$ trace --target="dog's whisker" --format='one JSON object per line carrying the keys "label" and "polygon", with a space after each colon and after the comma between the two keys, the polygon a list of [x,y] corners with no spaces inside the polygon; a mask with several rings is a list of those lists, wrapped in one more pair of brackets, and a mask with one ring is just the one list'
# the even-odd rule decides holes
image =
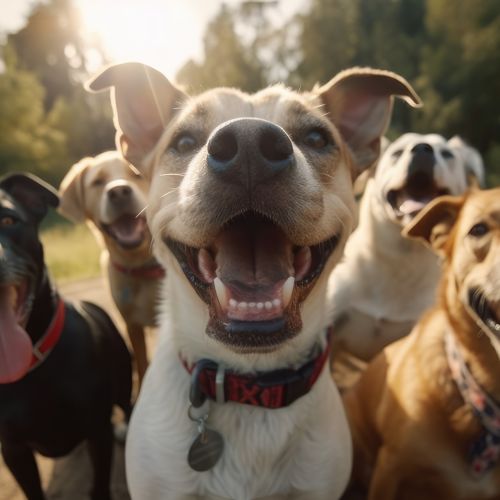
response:
{"label": "dog's whisker", "polygon": [[185,175],[186,174],[172,173],[162,173],[164,174],[159,174],[160,177],[167,176],[173,176],[184,177]]}
{"label": "dog's whisker", "polygon": [[147,210],[148,206],[147,204],[135,217],[137,218],[139,217]]}
{"label": "dog's whisker", "polygon": [[160,198],[162,198],[166,197],[172,193],[180,189],[178,188],[180,187],[175,187],[177,188],[174,188],[166,193],[162,194]]}

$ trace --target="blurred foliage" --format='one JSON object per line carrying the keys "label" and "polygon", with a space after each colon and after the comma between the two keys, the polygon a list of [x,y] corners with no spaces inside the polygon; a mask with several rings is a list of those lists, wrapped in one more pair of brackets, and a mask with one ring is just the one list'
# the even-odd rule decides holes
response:
{"label": "blurred foliage", "polygon": [[[281,19],[275,1],[246,0],[233,7],[222,4],[217,14],[207,27],[203,43],[204,53],[202,60],[189,60],[179,71],[177,78],[190,92],[197,93],[214,86],[233,86],[251,92],[271,82],[282,81],[296,88],[309,89],[317,82],[324,83],[341,70],[355,65],[385,68],[401,74],[411,82],[424,100],[424,107],[418,111],[397,103],[389,137],[408,131],[441,133],[446,136],[458,134],[480,150],[486,162],[490,184],[500,184],[500,67],[498,54],[500,46],[500,1],[490,0],[309,0],[305,9],[289,20]],[[80,36],[78,12],[69,0],[47,0],[34,6],[23,28],[9,36],[1,51],[4,69],[0,74],[0,173],[13,169],[32,170],[56,185],[72,163],[87,155],[93,155],[115,145],[108,96],[87,94],[81,84],[88,77],[86,55],[90,49],[100,52],[105,60],[102,50]]]}

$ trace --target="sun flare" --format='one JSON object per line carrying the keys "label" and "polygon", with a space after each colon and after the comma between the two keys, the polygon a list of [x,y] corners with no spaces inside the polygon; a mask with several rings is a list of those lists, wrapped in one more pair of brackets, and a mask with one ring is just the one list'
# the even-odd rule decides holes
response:
{"label": "sun flare", "polygon": [[84,28],[88,35],[98,36],[107,55],[113,62],[128,61],[139,61],[153,66],[165,73],[169,77],[173,78],[182,64],[190,58],[199,55],[203,28],[203,21],[190,2],[157,0],[124,0],[117,2],[98,0],[81,0],[78,4],[82,14]]}

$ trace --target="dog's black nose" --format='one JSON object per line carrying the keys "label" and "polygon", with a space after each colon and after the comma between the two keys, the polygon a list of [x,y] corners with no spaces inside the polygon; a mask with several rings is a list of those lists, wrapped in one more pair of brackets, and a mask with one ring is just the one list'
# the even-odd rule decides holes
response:
{"label": "dog's black nose", "polygon": [[115,202],[113,203],[120,202],[126,200],[130,197],[132,193],[132,189],[128,184],[122,183],[114,184],[107,190],[107,195],[110,201]]}
{"label": "dog's black nose", "polygon": [[434,152],[432,146],[426,143],[417,143],[411,150],[412,153],[417,154],[423,154],[421,153],[429,154],[433,154]]}
{"label": "dog's black nose", "polygon": [[251,186],[267,180],[294,167],[295,161],[292,142],[286,132],[282,128],[275,124],[265,120],[254,118],[240,118],[223,124],[214,131],[209,139],[207,146],[208,153],[207,162],[210,171],[235,182],[246,183]]}

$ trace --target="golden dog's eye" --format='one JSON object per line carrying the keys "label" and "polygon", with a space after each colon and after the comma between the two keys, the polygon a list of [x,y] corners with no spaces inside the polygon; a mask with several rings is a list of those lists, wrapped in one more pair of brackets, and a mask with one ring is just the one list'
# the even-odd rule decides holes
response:
{"label": "golden dog's eye", "polygon": [[403,151],[404,150],[400,149],[395,151],[391,154],[391,156],[393,159],[397,159],[402,155]]}
{"label": "golden dog's eye", "polygon": [[5,227],[13,225],[15,222],[14,218],[10,216],[5,216],[0,218],[0,225],[1,227]]}
{"label": "golden dog's eye", "polygon": [[304,138],[303,143],[308,147],[319,150],[325,148],[330,142],[327,136],[322,130],[315,129],[308,132]]}
{"label": "golden dog's eye", "polygon": [[91,184],[94,187],[98,187],[103,185],[104,184],[104,180],[101,178],[97,178],[93,180]]}
{"label": "golden dog's eye", "polygon": [[182,134],[175,140],[173,146],[178,153],[182,154],[186,154],[193,151],[197,146],[197,141],[192,135],[188,134]]}
{"label": "golden dog's eye", "polygon": [[479,237],[483,236],[489,232],[489,228],[487,224],[485,223],[477,223],[471,228],[468,234],[474,237]]}
{"label": "golden dog's eye", "polygon": [[450,159],[454,157],[453,153],[449,150],[447,149],[443,149],[441,152],[442,157],[446,159]]}

